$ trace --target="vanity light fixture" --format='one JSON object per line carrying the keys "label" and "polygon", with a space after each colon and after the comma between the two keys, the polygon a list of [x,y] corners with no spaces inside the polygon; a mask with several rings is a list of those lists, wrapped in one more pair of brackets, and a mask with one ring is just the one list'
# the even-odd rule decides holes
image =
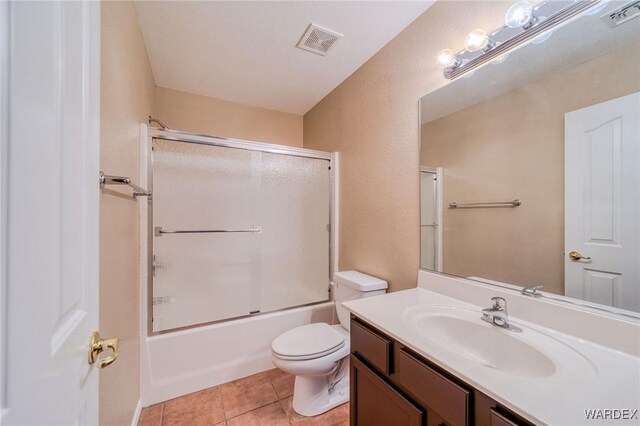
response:
{"label": "vanity light fixture", "polygon": [[529,0],[520,0],[509,8],[505,16],[505,24],[488,34],[483,29],[475,29],[468,34],[465,40],[465,49],[455,53],[448,49],[441,50],[438,54],[438,62],[442,65],[445,78],[453,79],[489,63],[499,63],[506,58],[505,54],[530,42],[537,43],[543,42],[550,37],[554,29],[583,14],[599,9],[608,0],[577,0],[570,2],[547,0],[543,0],[534,6]]}
{"label": "vanity light fixture", "polygon": [[531,26],[535,21],[535,17],[533,13],[533,7],[530,1],[526,0],[520,0],[511,6],[508,10],[505,16],[505,23],[508,28],[523,28],[525,29]]}
{"label": "vanity light fixture", "polygon": [[595,15],[599,13],[606,7],[609,0],[602,0],[601,4],[597,7],[589,11],[586,15],[589,16]]}
{"label": "vanity light fixture", "polygon": [[551,37],[553,33],[553,31],[549,31],[547,32],[542,34],[538,36],[532,40],[531,41],[532,44],[541,44],[543,43]]}
{"label": "vanity light fixture", "polygon": [[465,40],[465,49],[470,52],[474,52],[480,50],[486,50],[490,49],[492,44],[488,36],[484,30],[480,29],[475,29],[469,32]]}
{"label": "vanity light fixture", "polygon": [[508,57],[508,53],[506,53],[498,57],[491,62],[494,64],[499,64],[505,62]]}
{"label": "vanity light fixture", "polygon": [[454,53],[451,49],[444,49],[437,53],[437,57],[438,63],[445,67],[451,67],[456,65],[458,61]]}

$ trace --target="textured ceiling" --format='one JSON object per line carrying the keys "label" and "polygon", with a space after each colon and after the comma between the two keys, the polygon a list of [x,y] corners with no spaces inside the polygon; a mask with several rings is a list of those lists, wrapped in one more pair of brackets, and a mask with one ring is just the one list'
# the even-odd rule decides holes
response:
{"label": "textured ceiling", "polygon": [[[183,1],[153,2],[137,1],[135,5],[154,76],[157,86],[291,113],[304,114],[357,69],[431,5],[432,1],[221,1],[199,2]],[[324,57],[295,47],[311,22],[342,34],[344,38]]]}

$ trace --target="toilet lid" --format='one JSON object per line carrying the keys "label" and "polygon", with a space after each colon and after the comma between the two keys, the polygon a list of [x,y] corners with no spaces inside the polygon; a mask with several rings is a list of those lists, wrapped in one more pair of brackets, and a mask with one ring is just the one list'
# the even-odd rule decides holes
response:
{"label": "toilet lid", "polygon": [[301,326],[290,330],[284,333],[274,340],[272,344],[272,350],[274,354],[289,358],[310,359],[326,355],[334,352],[344,346],[345,337],[325,322]]}

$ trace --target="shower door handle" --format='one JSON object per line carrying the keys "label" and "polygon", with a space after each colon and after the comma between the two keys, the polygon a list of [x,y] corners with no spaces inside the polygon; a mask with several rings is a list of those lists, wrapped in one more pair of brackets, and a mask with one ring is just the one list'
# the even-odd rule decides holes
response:
{"label": "shower door handle", "polygon": [[160,237],[164,234],[187,234],[210,233],[261,233],[261,228],[232,229],[220,229],[198,230],[163,230],[162,226],[158,226],[154,228],[154,236]]}
{"label": "shower door handle", "polygon": [[165,267],[163,263],[161,263],[157,262],[155,253],[153,256],[152,269],[152,273],[154,278],[156,275],[156,271],[161,269],[165,269]]}

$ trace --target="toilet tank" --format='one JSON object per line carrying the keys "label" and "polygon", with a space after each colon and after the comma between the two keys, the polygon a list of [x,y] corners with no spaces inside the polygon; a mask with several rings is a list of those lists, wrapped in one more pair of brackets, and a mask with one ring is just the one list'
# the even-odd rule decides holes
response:
{"label": "toilet tank", "polygon": [[342,271],[334,273],[334,280],[335,290],[334,297],[336,309],[341,326],[347,330],[350,330],[350,316],[348,311],[342,307],[342,303],[351,300],[382,294],[386,293],[387,285],[387,281],[355,271]]}

